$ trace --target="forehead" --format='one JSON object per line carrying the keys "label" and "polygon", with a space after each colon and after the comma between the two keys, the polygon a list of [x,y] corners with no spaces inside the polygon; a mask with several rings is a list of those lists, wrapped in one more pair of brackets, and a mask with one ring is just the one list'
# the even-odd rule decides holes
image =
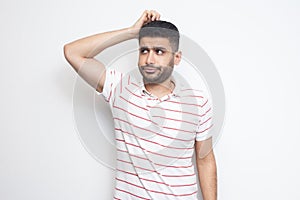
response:
{"label": "forehead", "polygon": [[150,48],[157,47],[162,47],[167,49],[171,49],[171,46],[168,38],[158,37],[144,37],[140,39],[139,43],[140,47],[146,47]]}

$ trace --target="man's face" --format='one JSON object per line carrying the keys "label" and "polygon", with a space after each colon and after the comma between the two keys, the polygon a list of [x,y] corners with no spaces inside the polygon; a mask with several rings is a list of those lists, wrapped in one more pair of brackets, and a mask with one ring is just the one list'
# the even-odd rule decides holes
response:
{"label": "man's face", "polygon": [[139,69],[143,77],[145,83],[161,83],[168,79],[172,73],[174,65],[179,63],[179,62],[176,56],[177,54],[173,52],[169,41],[167,38],[155,37],[144,37],[140,39],[140,44],[139,59],[138,63]]}

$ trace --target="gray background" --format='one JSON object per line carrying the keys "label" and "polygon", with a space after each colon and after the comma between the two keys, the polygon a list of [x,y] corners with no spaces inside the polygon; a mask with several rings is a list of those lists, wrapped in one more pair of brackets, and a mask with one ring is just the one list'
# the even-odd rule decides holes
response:
{"label": "gray background", "polygon": [[162,14],[162,19],[173,21],[180,29],[183,34],[197,42],[208,54],[216,65],[223,81],[226,97],[226,119],[222,136],[215,149],[218,167],[219,185],[219,200],[282,199],[300,199],[300,193],[298,188],[300,163],[297,154],[300,150],[298,143],[300,131],[299,123],[300,115],[299,75],[300,29],[300,2],[295,0],[277,1],[256,0],[250,1],[185,1],[184,4],[174,1],[130,1],[130,5],[124,1],[97,1],[93,0],[81,1],[68,0],[39,1],[35,0],[21,1],[0,1],[0,22],[1,26],[0,39],[1,66],[0,81],[1,100],[0,151],[0,199],[7,200],[31,199],[58,200],[69,199],[82,200],[111,199],[113,171],[98,162],[86,151],[77,135],[73,117],[72,98],[74,83],[77,77],[75,73],[64,59],[62,49],[64,44],[78,38],[100,32],[131,26],[145,9],[155,9]]}

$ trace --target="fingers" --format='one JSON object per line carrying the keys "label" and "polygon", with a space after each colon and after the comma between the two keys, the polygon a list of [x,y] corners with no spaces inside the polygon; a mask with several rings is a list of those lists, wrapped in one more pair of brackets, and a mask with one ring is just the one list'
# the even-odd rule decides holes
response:
{"label": "fingers", "polygon": [[160,15],[157,11],[153,10],[145,10],[142,15],[131,28],[135,31],[132,32],[138,32],[138,31],[143,25],[148,23],[152,21],[160,20]]}
{"label": "fingers", "polygon": [[152,21],[160,20],[160,15],[157,11],[153,10],[145,10],[143,14],[144,20],[147,24],[148,22]]}

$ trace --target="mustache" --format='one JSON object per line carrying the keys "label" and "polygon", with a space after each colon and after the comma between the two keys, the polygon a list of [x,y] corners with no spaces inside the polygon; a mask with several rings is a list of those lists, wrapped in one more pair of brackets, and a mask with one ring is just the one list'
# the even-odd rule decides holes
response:
{"label": "mustache", "polygon": [[152,64],[145,64],[147,65],[142,65],[141,67],[142,69],[150,67],[148,68],[155,68],[159,70],[161,69],[161,66],[157,66]]}

